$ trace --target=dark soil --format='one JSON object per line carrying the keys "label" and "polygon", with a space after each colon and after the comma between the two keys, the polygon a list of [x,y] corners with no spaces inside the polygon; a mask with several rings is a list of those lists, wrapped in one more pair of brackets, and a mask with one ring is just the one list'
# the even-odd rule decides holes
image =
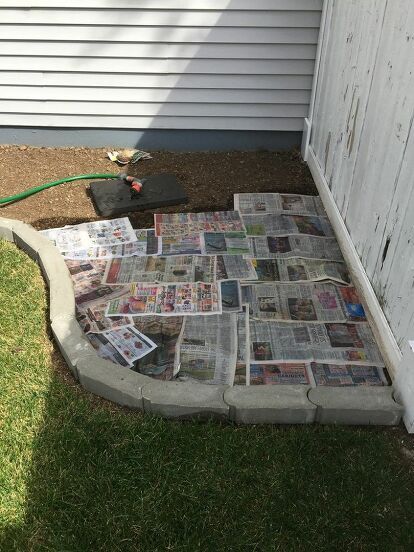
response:
{"label": "dark soil", "polygon": [[[233,205],[233,194],[239,192],[285,192],[307,194],[317,194],[316,189],[307,166],[303,163],[297,149],[285,152],[177,153],[153,152],[153,159],[140,161],[127,167],[127,173],[140,177],[166,172],[175,174],[184,187],[189,197],[189,204],[159,209],[158,212],[206,211],[231,209]],[[106,157],[106,149],[74,148],[39,148],[24,146],[0,146],[0,197],[5,197],[44,183],[79,174],[89,173],[126,171],[124,167],[119,167]],[[23,200],[1,208],[0,216],[17,219],[30,223],[38,229],[61,226],[99,219],[88,193],[88,180],[65,184],[49,189]],[[130,214],[133,227],[153,227],[153,210]]]}

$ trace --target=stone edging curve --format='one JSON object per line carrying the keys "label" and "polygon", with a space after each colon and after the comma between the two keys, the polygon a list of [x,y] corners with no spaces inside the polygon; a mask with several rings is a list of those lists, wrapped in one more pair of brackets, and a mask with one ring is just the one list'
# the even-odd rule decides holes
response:
{"label": "stone edging curve", "polygon": [[99,358],[93,348],[84,336],[75,316],[75,304],[72,280],[63,258],[56,247],[31,226],[20,221],[0,217],[0,238],[13,242],[39,264],[49,289],[50,301],[50,319],[53,336],[73,375],[87,391],[121,405],[169,418],[214,417],[244,424],[271,423],[292,424],[317,422],[358,425],[394,425],[399,423],[403,409],[394,399],[392,387],[316,388],[301,385],[269,386],[236,386],[214,385],[156,380]]}

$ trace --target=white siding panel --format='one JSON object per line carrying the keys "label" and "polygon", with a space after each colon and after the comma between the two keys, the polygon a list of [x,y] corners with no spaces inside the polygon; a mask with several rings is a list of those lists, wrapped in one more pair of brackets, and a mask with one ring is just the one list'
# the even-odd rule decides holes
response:
{"label": "white siding panel", "polygon": [[275,130],[300,131],[308,108],[321,11],[322,0],[258,0],[253,4],[245,0],[145,0],[138,2],[130,0],[91,0],[68,2],[57,0],[0,2],[0,74],[1,124],[70,127],[202,129]]}
{"label": "white siding panel", "polygon": [[330,2],[332,10],[323,44],[322,69],[317,88],[311,145],[318,159],[360,258],[399,345],[403,349],[408,339],[414,339],[414,189],[413,185],[414,163],[414,132],[413,128],[414,108],[414,3],[409,0],[368,0],[361,2],[354,0],[347,2]]}
{"label": "white siding panel", "polygon": [[[128,10],[118,10],[114,15],[113,11],[103,10],[98,11],[85,9],[80,10],[74,9],[53,10],[27,9],[24,13],[24,23],[28,25],[75,25],[83,26],[88,25],[123,26],[150,26],[209,27],[303,27],[318,27],[320,16],[318,12],[310,11],[256,11],[251,9],[242,11],[210,11],[204,12],[175,10],[155,11],[138,9]],[[0,20],[2,24],[21,24],[21,10],[11,9],[0,9]]]}

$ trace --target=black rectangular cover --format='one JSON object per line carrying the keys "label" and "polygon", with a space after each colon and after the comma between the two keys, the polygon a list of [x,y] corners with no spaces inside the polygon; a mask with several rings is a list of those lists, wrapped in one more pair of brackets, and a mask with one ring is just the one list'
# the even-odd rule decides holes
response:
{"label": "black rectangular cover", "polygon": [[128,212],[145,210],[172,205],[182,204],[188,202],[188,198],[184,190],[173,174],[166,173],[147,177],[139,179],[143,185],[141,193],[133,195],[129,184],[123,180],[107,180],[94,182],[90,184],[91,195],[97,211],[100,215],[105,216],[117,215]]}

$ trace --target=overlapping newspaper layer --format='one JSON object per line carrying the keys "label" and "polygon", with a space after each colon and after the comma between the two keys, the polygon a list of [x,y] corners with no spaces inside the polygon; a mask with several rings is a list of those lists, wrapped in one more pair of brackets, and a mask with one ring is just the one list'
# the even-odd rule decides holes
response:
{"label": "overlapping newspaper layer", "polygon": [[254,215],[243,215],[243,221],[245,225],[247,235],[252,237],[255,236],[282,236],[290,234],[300,234],[323,237],[333,237],[334,233],[329,221],[326,217],[279,214],[274,214]]}
{"label": "overlapping newspaper layer", "polygon": [[197,316],[185,319],[179,341],[177,345],[176,366],[179,378],[185,380],[196,380],[204,383],[215,384],[233,384],[237,357],[237,314],[223,314],[211,317]]}
{"label": "overlapping newspaper layer", "polygon": [[219,212],[190,213],[154,214],[155,232],[157,236],[178,236],[189,235],[202,232],[244,232],[245,228],[238,211],[217,211]]}
{"label": "overlapping newspaper layer", "polygon": [[274,258],[278,259],[296,257],[312,259],[321,259],[335,261],[343,261],[342,254],[335,238],[316,237],[312,236],[294,234],[285,236],[271,236],[254,237],[249,239],[249,257],[264,259]]}
{"label": "overlapping newspaper layer", "polygon": [[243,302],[249,304],[251,318],[266,320],[278,320],[312,322],[361,322],[366,321],[365,312],[354,288],[337,286],[329,283],[323,284],[318,283],[296,284],[264,283],[264,284],[243,285]]}
{"label": "overlapping newspaper layer", "polygon": [[[252,259],[252,264],[257,276],[257,280],[261,282],[293,282],[300,283],[308,281],[316,281],[331,280],[345,285],[350,283],[350,277],[345,263],[333,261],[324,261],[294,257],[285,259]],[[255,278],[245,278],[253,280]]]}
{"label": "overlapping newspaper layer", "polygon": [[282,213],[289,213],[305,215],[326,215],[319,196],[310,196],[294,194],[264,193],[242,193],[240,194],[234,194],[234,208],[239,211],[242,215],[249,214]]}

